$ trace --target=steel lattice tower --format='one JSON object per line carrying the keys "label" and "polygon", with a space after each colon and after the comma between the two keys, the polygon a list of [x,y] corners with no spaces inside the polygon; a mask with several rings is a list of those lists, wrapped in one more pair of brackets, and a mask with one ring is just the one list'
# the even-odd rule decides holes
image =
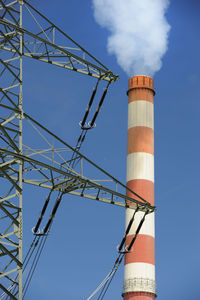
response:
{"label": "steel lattice tower", "polygon": [[[0,75],[0,174],[3,185],[0,194],[0,258],[1,262],[0,277],[0,289],[7,299],[17,299],[22,300],[23,294],[23,284],[22,280],[23,264],[22,251],[23,229],[22,201],[24,183],[63,193],[68,193],[103,202],[139,210],[151,213],[155,208],[141,197],[134,199],[135,193],[129,189],[131,197],[126,195],[127,187],[95,164],[79,152],[79,148],[74,148],[62,140],[33,118],[23,110],[23,97],[22,88],[23,84],[22,69],[22,62],[24,56],[87,75],[109,83],[115,81],[119,77],[114,74],[86,50],[78,44],[32,6],[26,0],[0,0],[0,64],[1,68]],[[42,141],[48,144],[48,148],[37,149],[32,145],[25,144],[23,138],[23,122],[30,125],[31,130],[38,134]],[[88,178],[83,172],[82,165],[83,163],[101,174],[108,179],[104,186]],[[38,29],[29,30],[21,24],[24,10],[34,22]],[[134,201],[135,206],[127,204]],[[120,187],[115,190],[116,183]],[[84,132],[84,123],[82,128]],[[100,102],[97,112],[100,107]]]}
{"label": "steel lattice tower", "polygon": [[[4,218],[1,222],[1,241],[0,245],[1,251],[1,256],[6,257],[3,261],[3,267],[1,270],[1,277],[4,277],[6,285],[0,284],[1,289],[9,295],[11,299],[15,298],[6,286],[8,282],[11,284],[17,281],[18,285],[18,291],[19,299],[22,299],[22,211],[22,189],[23,163],[16,158],[12,157],[7,153],[1,151],[1,161],[0,172],[2,176],[8,179],[4,189],[4,193],[1,197],[1,210],[4,214]],[[1,25],[0,35],[2,44],[9,44],[13,51],[1,51],[1,77],[3,85],[0,90],[1,96],[1,112],[3,108],[3,114],[1,114],[1,145],[7,149],[22,155],[22,121],[23,117],[22,102],[22,64],[23,38],[22,33],[16,33],[10,26],[4,27]],[[5,2],[1,1],[1,20],[9,20],[20,28],[22,28],[22,2],[15,4],[6,5]],[[9,105],[10,109],[4,109]],[[11,173],[7,170],[12,169]]]}

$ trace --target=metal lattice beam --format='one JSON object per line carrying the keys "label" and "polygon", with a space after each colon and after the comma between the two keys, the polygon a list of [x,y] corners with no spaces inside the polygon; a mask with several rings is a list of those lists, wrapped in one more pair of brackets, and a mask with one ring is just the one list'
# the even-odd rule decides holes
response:
{"label": "metal lattice beam", "polygon": [[[54,160],[54,164],[58,164],[58,167],[55,167],[50,164],[47,164],[41,161],[31,158],[30,155],[23,155],[0,148],[0,153],[5,153],[10,156],[22,162],[24,166],[24,174],[29,173],[29,178],[23,177],[23,182],[52,190],[59,191],[63,193],[68,193],[79,196],[119,206],[135,209],[138,207],[138,210],[151,212],[155,209],[148,202],[135,199],[138,197],[129,197],[122,193],[98,183],[96,180],[92,180],[66,167],[63,168],[62,164]],[[8,180],[13,181],[16,179],[15,174],[13,174],[13,169],[8,167],[7,172]],[[119,185],[121,184],[112,177],[110,175],[108,182],[114,182]],[[4,171],[0,167],[0,176],[5,177]],[[37,152],[33,152],[32,154],[36,154],[36,153],[40,155],[41,151]],[[45,158],[51,161],[50,157],[46,156]],[[107,180],[102,180],[105,182]],[[31,176],[34,174],[34,177]],[[9,172],[11,175],[9,176]]]}
{"label": "metal lattice beam", "polygon": [[[20,42],[19,38],[19,34],[23,35],[23,55],[35,59],[84,74],[89,75],[93,77],[112,82],[118,79],[118,76],[113,74],[108,68],[99,61],[85,49],[77,43],[31,5],[27,1],[23,1],[23,6],[26,11],[32,18],[38,29],[33,32],[24,28],[20,27],[15,18],[12,18],[10,22],[5,19],[1,18],[0,23],[4,27],[0,32],[0,48],[11,52],[18,53],[18,46]],[[8,14],[12,15],[13,7],[8,5],[4,5],[2,0],[0,0],[2,4],[0,10],[7,10]],[[59,42],[64,46],[60,46]]]}

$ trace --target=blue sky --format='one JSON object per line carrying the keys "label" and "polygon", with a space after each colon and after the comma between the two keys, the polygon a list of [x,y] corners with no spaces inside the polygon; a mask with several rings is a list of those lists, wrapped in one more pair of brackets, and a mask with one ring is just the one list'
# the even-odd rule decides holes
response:
{"label": "blue sky", "polygon": [[[167,15],[171,28],[169,40],[169,48],[163,59],[163,67],[155,76],[155,200],[157,208],[156,215],[156,278],[158,299],[196,300],[200,299],[200,289],[198,283],[200,259],[199,220],[199,155],[200,145],[198,132],[199,128],[200,101],[199,96],[200,68],[200,41],[199,37],[200,19],[200,1],[177,0],[171,2]],[[66,195],[61,203],[43,254],[26,298],[31,299],[68,299],[73,300],[86,299],[110,270],[117,255],[116,247],[120,242],[124,229],[124,209]],[[126,179],[127,90],[128,77],[116,63],[116,58],[107,53],[106,46],[108,32],[95,23],[90,0],[76,1],[43,1],[35,0],[34,6],[111,69],[115,74],[119,74],[120,79],[112,85],[96,123],[97,127],[89,134],[81,151],[124,183]],[[80,132],[79,123],[85,111],[95,80],[79,74],[33,61],[24,60],[24,109],[73,146]],[[32,238],[31,229],[37,219],[47,192],[35,188],[25,187],[24,198],[24,246],[25,250]],[[121,266],[107,294],[107,299],[121,299],[123,279],[123,266]]]}

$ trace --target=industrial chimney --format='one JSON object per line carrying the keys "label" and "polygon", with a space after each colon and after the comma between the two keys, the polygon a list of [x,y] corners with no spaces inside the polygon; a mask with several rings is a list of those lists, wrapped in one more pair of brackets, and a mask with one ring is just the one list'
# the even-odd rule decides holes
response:
{"label": "industrial chimney", "polygon": [[[134,76],[129,79],[128,102],[128,135],[127,158],[127,186],[154,206],[154,123],[153,100],[154,95],[153,78],[146,76]],[[155,299],[156,295],[155,288],[155,246],[154,212],[146,216],[145,221],[133,246],[130,253],[125,253],[124,282],[124,289],[123,294],[124,300],[150,300]],[[135,221],[126,239],[126,245],[128,246],[134,235],[137,227],[144,214],[143,212],[137,212]],[[126,228],[133,214],[133,210],[126,208]],[[127,192],[128,196],[132,197],[131,193]]]}

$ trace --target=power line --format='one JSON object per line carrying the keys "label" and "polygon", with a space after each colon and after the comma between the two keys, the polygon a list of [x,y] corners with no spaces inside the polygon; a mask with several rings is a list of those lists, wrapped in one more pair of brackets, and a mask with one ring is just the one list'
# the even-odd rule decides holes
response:
{"label": "power line", "polygon": [[121,251],[125,243],[127,235],[129,233],[135,218],[136,213],[139,209],[139,207],[137,207],[133,214],[133,215],[129,222],[124,235],[118,249],[119,254],[111,270],[108,274],[100,284],[95,290],[87,299],[88,300],[92,299],[97,293],[101,290],[101,291],[97,299],[98,300],[102,300],[105,296],[108,289],[122,261],[125,254],[130,252],[134,243],[135,243],[137,237],[145,220],[146,215],[150,212],[146,210],[143,216],[138,225],[134,235],[129,245],[125,249],[124,251]]}
{"label": "power line", "polygon": [[117,265],[116,265],[111,277],[110,277],[109,281],[107,281],[102,290],[100,295],[99,296],[97,300],[102,300],[104,298],[107,291],[116,273],[116,272],[122,261],[124,256],[124,252],[121,256],[121,258],[119,254],[118,261]]}
{"label": "power line", "polygon": [[[103,292],[109,281],[113,276],[113,275],[116,271],[116,270],[120,264],[123,258],[124,254],[122,253],[120,253],[117,258],[113,266],[110,271],[104,279],[95,290],[87,299],[88,300],[92,299],[98,292],[101,288],[102,289],[100,294],[99,297],[102,295]],[[99,298],[97,298],[99,299],[101,298]]]}
{"label": "power line", "polygon": [[[57,197],[57,199],[53,208],[50,216],[48,221],[47,222],[42,234],[38,235],[38,243],[41,237],[41,241],[39,245],[38,249],[34,258],[30,269],[25,282],[23,289],[24,293],[23,294],[23,299],[24,299],[31,281],[33,277],[34,273],[39,261],[39,259],[41,255],[48,237],[49,235],[50,229],[52,225],[55,215],[60,204],[62,199],[63,193],[59,193]],[[50,192],[49,196],[45,202],[44,208],[48,205],[51,192]],[[48,204],[47,202],[48,199]]]}
{"label": "power line", "polygon": [[[41,214],[35,228],[34,227],[35,236],[29,248],[24,260],[24,265],[23,272],[24,272],[28,265],[32,257],[37,246],[39,245],[39,246],[34,257],[24,284],[23,289],[23,298],[24,298],[30,285],[32,279],[37,266],[48,236],[50,231],[51,226],[56,212],[61,201],[63,194],[64,193],[59,193],[51,214],[42,234],[37,234],[38,229],[40,224],[42,221],[44,213],[50,200],[50,196],[52,191],[51,190],[46,200]],[[13,286],[11,285],[10,289],[14,292],[17,286],[17,284],[13,284]],[[5,298],[8,299],[8,296]],[[15,281],[17,278],[16,276]]]}
{"label": "power line", "polygon": [[[32,279],[38,263],[43,250],[48,236],[48,233],[47,235],[43,236],[42,237],[40,244],[35,257],[34,259],[31,267],[26,280],[23,288],[23,300],[25,296],[30,285],[30,283]],[[50,228],[49,229],[50,231]]]}
{"label": "power line", "polygon": [[[39,237],[37,236],[36,235],[31,243],[26,255],[24,259],[24,263],[23,272],[24,272],[34,252],[37,246],[39,241]],[[13,283],[10,287],[11,290],[13,290],[13,294],[14,293],[17,287],[17,283]],[[17,275],[14,280],[16,281],[18,277],[18,275]],[[7,295],[6,300],[10,298],[7,298],[10,296],[8,296]],[[32,252],[31,250],[32,248]]]}

